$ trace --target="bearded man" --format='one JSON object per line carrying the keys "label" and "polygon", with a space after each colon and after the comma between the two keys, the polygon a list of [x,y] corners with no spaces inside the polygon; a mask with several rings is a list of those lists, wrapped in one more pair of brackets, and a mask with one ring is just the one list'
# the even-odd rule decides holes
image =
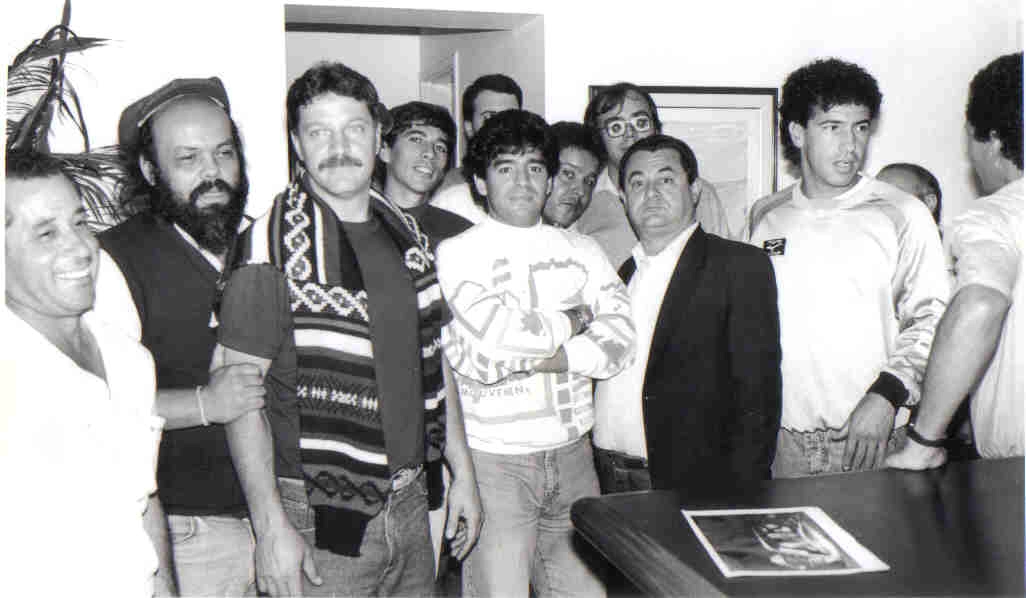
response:
{"label": "bearded man", "polygon": [[[265,392],[259,370],[253,365],[234,365],[210,370],[217,334],[210,326],[216,285],[243,215],[248,187],[239,132],[230,116],[227,92],[218,77],[206,79],[176,79],[125,108],[119,121],[119,141],[129,175],[118,195],[128,220],[102,233],[96,309],[102,317],[117,324],[141,341],[154,357],[157,383],[156,412],[167,421],[160,449],[157,471],[158,492],[167,513],[176,575],[182,595],[255,595],[254,553],[264,539],[251,528],[247,501],[229,450],[229,425],[240,416],[263,406]],[[287,414],[267,411],[278,441],[276,468],[283,494],[293,487],[302,493],[297,436],[289,442]]]}

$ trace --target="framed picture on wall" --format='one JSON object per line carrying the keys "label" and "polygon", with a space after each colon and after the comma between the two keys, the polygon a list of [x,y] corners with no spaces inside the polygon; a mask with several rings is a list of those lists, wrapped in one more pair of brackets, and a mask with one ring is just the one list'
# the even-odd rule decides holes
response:
{"label": "framed picture on wall", "polygon": [[[777,178],[777,88],[657,86],[639,86],[651,95],[657,107],[664,133],[684,140],[696,154],[700,176],[713,184],[727,211],[728,224],[731,231],[741,232],[749,208],[758,199],[775,191]],[[607,86],[589,86],[589,98]]]}

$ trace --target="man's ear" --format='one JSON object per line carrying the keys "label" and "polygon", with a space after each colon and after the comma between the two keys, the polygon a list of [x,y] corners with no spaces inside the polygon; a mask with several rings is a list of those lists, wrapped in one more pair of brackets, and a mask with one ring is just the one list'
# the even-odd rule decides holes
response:
{"label": "man's ear", "polygon": [[989,156],[996,160],[1002,157],[1003,144],[996,131],[991,131],[987,144]]}
{"label": "man's ear", "polygon": [[387,144],[382,144],[381,148],[377,152],[379,158],[386,164],[390,164],[391,155],[390,148]]}
{"label": "man's ear", "polygon": [[487,186],[485,180],[481,178],[475,174],[473,177],[473,181],[476,189],[481,196],[487,197]]}
{"label": "man's ear", "polygon": [[689,186],[690,191],[694,205],[697,206],[701,198],[701,192],[703,187],[702,178],[696,177],[694,182],[692,182]]}
{"label": "man's ear", "polygon": [[462,123],[464,133],[468,142],[473,136],[472,121],[468,120],[464,120]]}
{"label": "man's ear", "polygon": [[932,193],[928,193],[923,196],[922,200],[928,208],[931,213],[935,212],[938,202],[936,194]]}
{"label": "man's ear", "polygon": [[802,148],[804,145],[805,127],[797,122],[793,121],[788,124],[788,131],[790,135],[792,143],[798,148]]}
{"label": "man's ear", "polygon": [[143,176],[150,185],[156,186],[156,169],[154,164],[141,155],[138,157],[138,163]]}

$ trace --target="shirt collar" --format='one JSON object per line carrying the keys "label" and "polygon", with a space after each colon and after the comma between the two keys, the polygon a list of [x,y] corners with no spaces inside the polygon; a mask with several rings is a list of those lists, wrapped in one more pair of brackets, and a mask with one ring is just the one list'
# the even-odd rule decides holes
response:
{"label": "shirt collar", "polygon": [[639,241],[632,250],[632,254],[639,269],[659,264],[672,263],[677,262],[685,246],[698,226],[697,220],[683,230],[661,251],[655,255],[648,255]]}

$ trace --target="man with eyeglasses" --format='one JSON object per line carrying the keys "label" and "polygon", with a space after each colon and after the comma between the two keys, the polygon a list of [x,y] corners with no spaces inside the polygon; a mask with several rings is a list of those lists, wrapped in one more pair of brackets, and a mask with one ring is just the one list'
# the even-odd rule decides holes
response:
{"label": "man with eyeglasses", "polygon": [[[627,218],[618,174],[623,154],[637,141],[663,131],[654,101],[648,93],[632,83],[621,82],[603,89],[592,98],[585,111],[584,123],[599,132],[609,157],[596,183],[590,205],[577,222],[578,231],[594,238],[606,253],[614,267],[618,267],[631,256],[631,251],[638,239]],[[702,179],[698,179],[697,220],[706,231],[725,238],[732,238],[723,206],[711,185]]]}

